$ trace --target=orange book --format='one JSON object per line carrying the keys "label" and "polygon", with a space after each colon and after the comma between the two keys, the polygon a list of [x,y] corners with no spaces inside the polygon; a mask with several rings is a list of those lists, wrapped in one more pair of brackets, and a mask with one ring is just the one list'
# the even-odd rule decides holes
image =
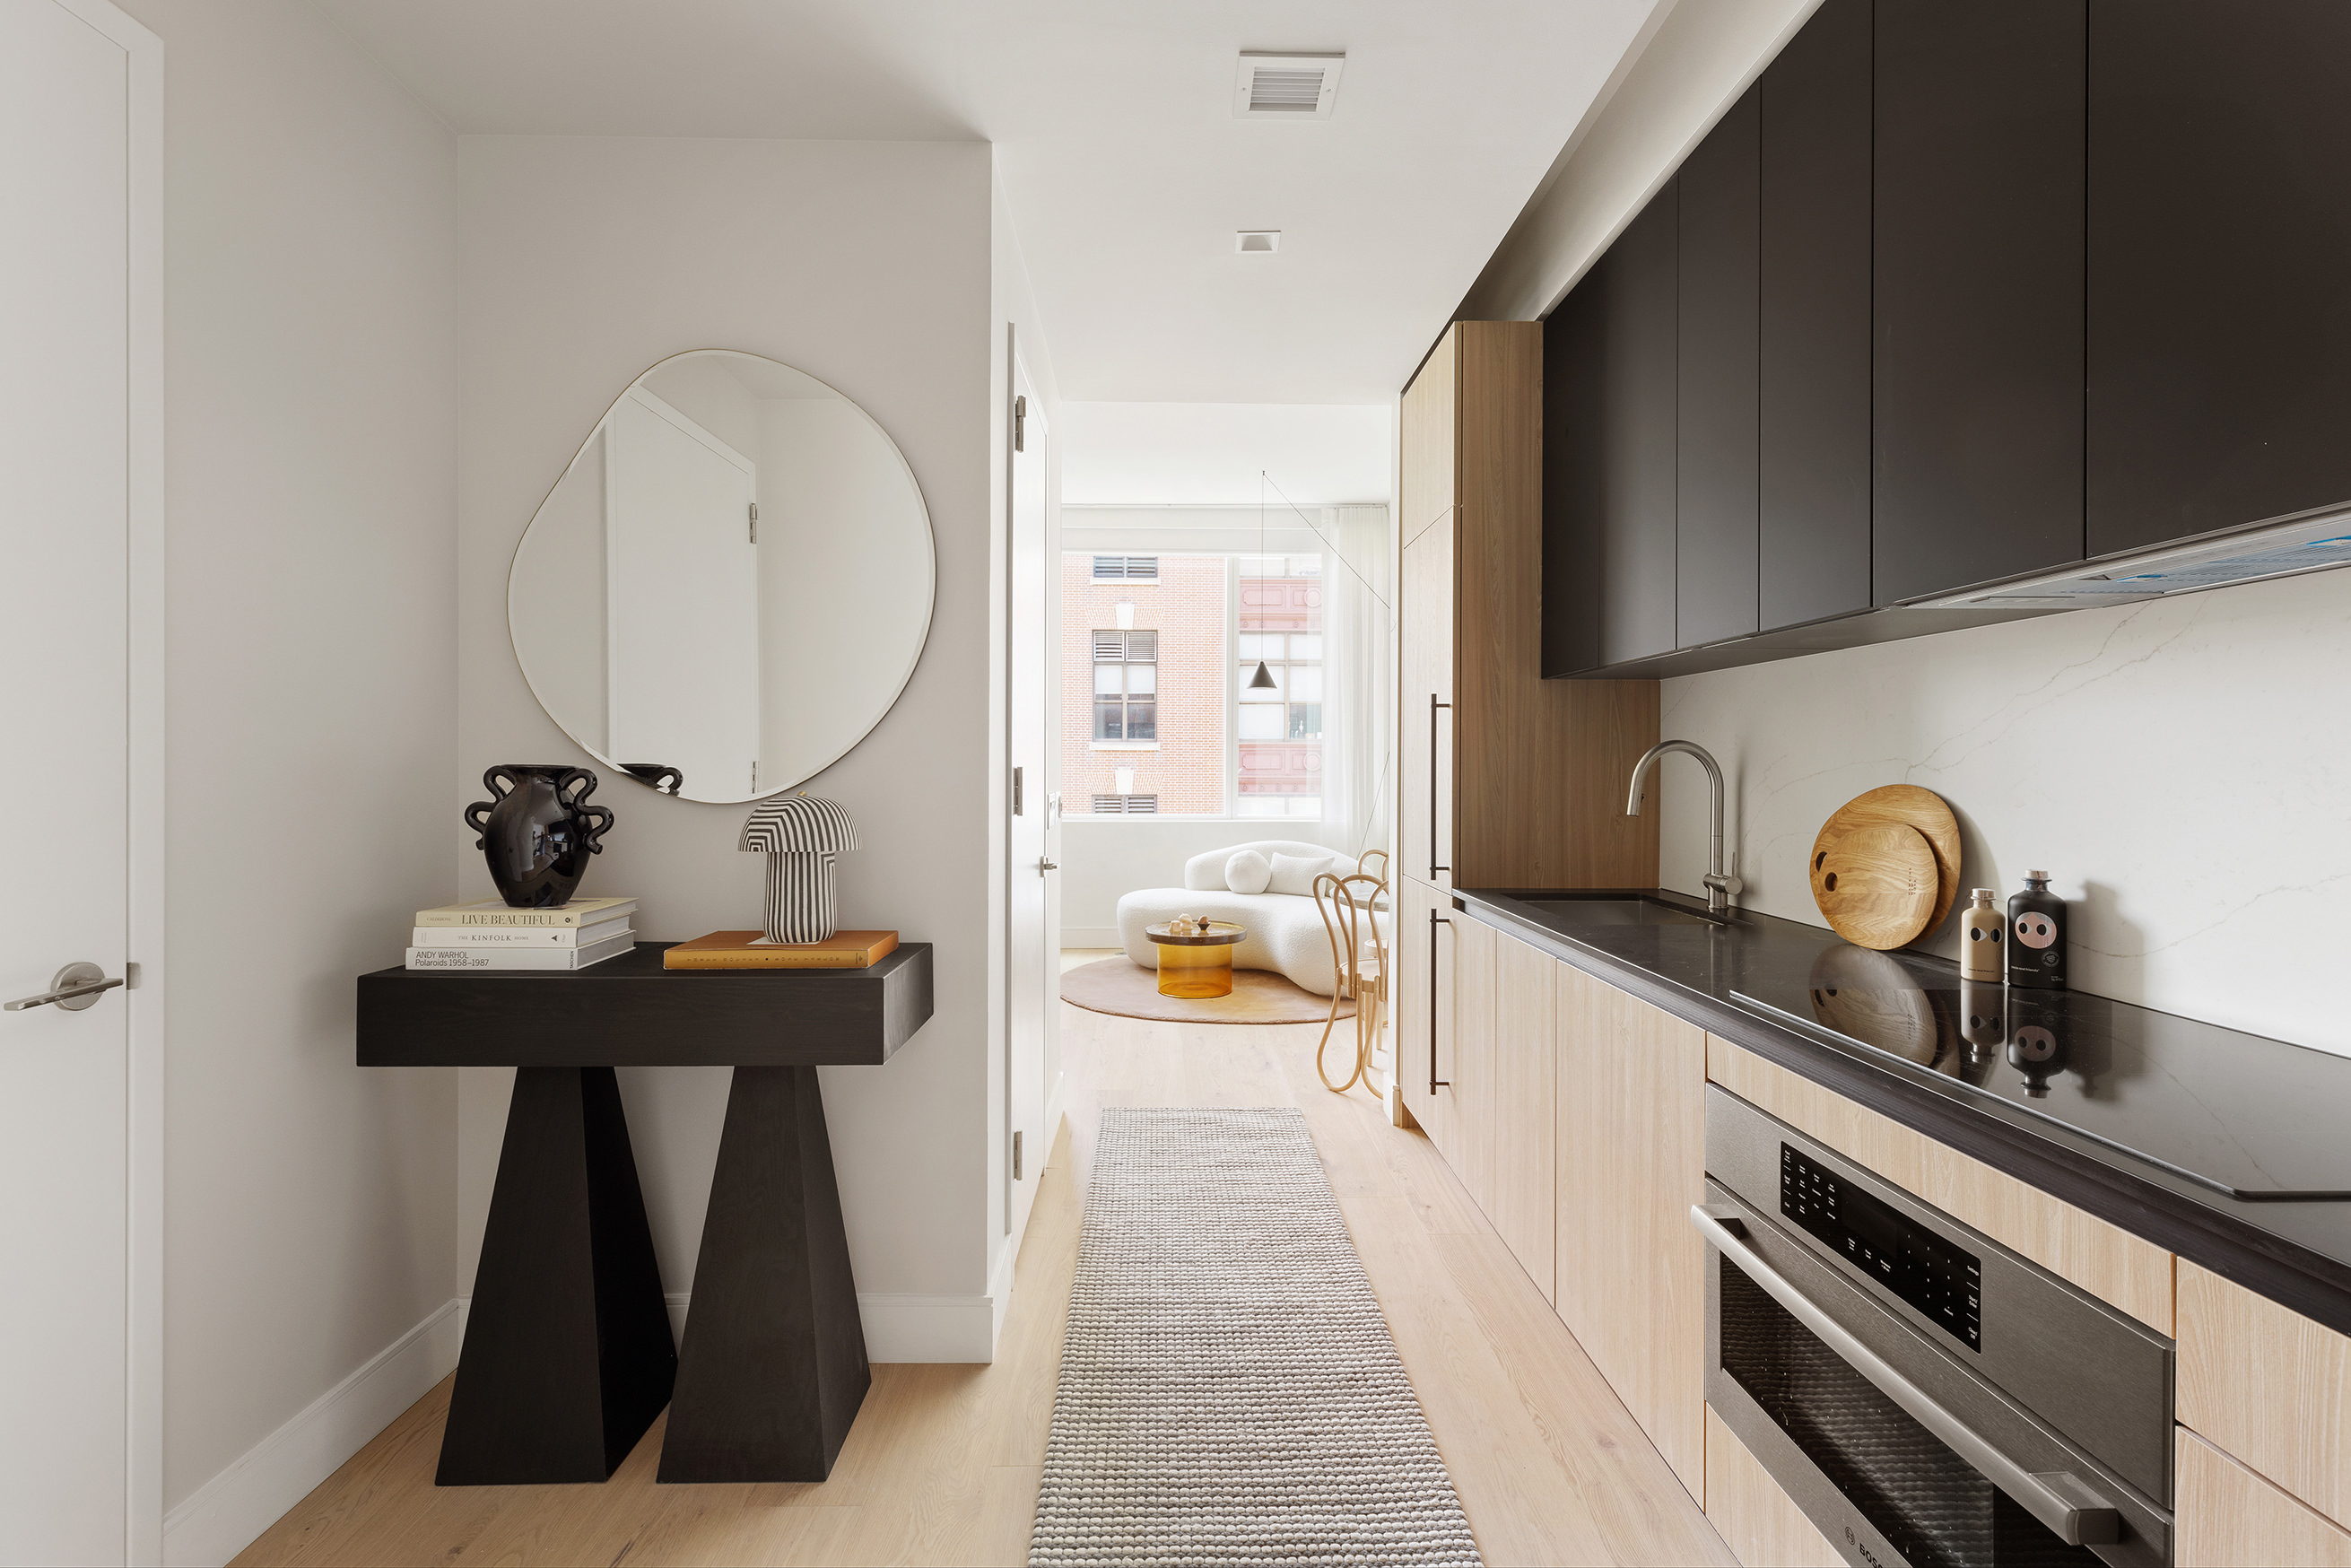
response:
{"label": "orange book", "polygon": [[810,944],[782,944],[767,942],[761,930],[719,931],[668,947],[664,956],[664,968],[862,968],[870,967],[897,948],[897,931],[840,931],[823,942]]}

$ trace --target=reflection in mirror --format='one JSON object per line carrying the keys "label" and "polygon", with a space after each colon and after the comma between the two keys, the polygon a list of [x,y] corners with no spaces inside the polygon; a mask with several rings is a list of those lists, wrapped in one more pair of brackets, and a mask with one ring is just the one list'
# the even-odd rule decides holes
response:
{"label": "reflection in mirror", "polygon": [[698,801],[739,801],[788,789],[838,760],[885,716],[912,674],[928,632],[935,582],[930,520],[910,467],[889,435],[855,403],[815,379],[774,361],[727,350],[699,350],[664,361],[625,390],[598,423],[538,510],[517,550],[509,583],[509,623],[517,657],[537,698],[565,733],[601,761],[664,791]]}

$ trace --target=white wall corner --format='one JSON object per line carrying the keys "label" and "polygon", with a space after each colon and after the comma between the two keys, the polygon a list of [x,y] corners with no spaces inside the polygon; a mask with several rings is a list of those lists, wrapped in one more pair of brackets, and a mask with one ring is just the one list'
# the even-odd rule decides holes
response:
{"label": "white wall corner", "polygon": [[162,1560],[166,1564],[214,1568],[227,1563],[455,1369],[462,1342],[461,1303],[454,1299],[440,1307],[165,1514]]}
{"label": "white wall corner", "polygon": [[1114,926],[1064,926],[1061,935],[1061,947],[1067,949],[1120,948],[1123,945],[1118,928]]}

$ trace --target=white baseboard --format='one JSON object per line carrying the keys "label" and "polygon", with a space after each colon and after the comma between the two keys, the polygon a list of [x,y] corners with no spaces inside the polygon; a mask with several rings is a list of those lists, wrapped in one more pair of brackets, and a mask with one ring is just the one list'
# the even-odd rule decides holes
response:
{"label": "white baseboard", "polygon": [[462,1343],[461,1304],[454,1299],[432,1313],[165,1514],[162,1561],[167,1564],[213,1568],[229,1561],[455,1369]]}
{"label": "white baseboard", "polygon": [[1065,926],[1061,930],[1061,945],[1063,949],[1123,949],[1119,929],[1115,926],[1099,928]]}

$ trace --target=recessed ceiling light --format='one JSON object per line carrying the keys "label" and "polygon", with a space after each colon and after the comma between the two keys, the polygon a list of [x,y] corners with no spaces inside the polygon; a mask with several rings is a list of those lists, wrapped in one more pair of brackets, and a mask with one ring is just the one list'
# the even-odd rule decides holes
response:
{"label": "recessed ceiling light", "polygon": [[1245,51],[1239,56],[1233,107],[1234,117],[1302,120],[1329,118],[1345,57],[1343,52],[1291,54]]}
{"label": "recessed ceiling light", "polygon": [[1243,254],[1270,254],[1279,251],[1280,231],[1238,231],[1236,235],[1236,252]]}

